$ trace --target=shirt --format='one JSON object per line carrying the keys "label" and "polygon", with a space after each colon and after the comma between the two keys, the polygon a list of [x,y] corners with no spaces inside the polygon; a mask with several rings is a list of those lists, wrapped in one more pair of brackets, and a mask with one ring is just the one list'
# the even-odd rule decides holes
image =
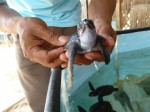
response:
{"label": "shirt", "polygon": [[[6,0],[9,7],[15,10],[21,15],[24,17],[36,17],[41,19],[49,26],[64,27],[68,27],[77,25],[81,19],[81,5],[80,0]],[[0,0],[0,1],[4,1],[5,0]]]}

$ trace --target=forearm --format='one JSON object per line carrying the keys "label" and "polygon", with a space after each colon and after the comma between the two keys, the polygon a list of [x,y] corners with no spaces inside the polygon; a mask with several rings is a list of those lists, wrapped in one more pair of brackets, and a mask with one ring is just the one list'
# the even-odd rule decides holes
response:
{"label": "forearm", "polygon": [[20,14],[13,10],[9,8],[7,4],[0,4],[0,31],[12,33],[17,33],[17,24],[19,20],[19,18],[22,16]]}
{"label": "forearm", "polygon": [[89,9],[88,14],[89,12],[89,18],[93,20],[100,19],[107,21],[107,22],[111,22],[112,18],[112,16],[114,12],[116,5],[116,0],[91,0],[91,1],[89,5]]}

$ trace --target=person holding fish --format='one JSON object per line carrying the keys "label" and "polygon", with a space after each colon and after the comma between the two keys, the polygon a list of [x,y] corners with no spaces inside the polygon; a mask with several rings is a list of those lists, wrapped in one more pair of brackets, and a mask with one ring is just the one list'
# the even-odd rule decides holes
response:
{"label": "person holding fish", "polygon": [[[24,90],[25,95],[30,106],[33,112],[43,112],[45,103],[46,95],[50,75],[50,68],[55,68],[59,66],[63,68],[67,67],[68,57],[67,52],[63,49],[66,43],[74,32],[76,32],[76,25],[80,22],[81,18],[81,5],[80,0],[12,0],[0,0],[0,31],[11,33],[14,39],[16,51],[16,58],[18,62],[18,70],[19,78]],[[93,21],[96,28],[97,35],[99,35],[104,38],[103,44],[110,54],[111,53],[115,44],[116,38],[116,34],[111,25],[112,16],[115,10],[116,0],[91,0],[89,4],[88,12],[89,18]],[[100,61],[98,62],[104,61],[103,57],[100,51],[95,52],[90,52],[81,54],[77,54],[74,61],[75,64],[85,65],[89,65],[94,61]]]}

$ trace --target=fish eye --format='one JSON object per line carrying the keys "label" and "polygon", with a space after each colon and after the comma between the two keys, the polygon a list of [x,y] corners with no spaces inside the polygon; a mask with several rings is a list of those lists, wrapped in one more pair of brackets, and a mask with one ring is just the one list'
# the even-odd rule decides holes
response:
{"label": "fish eye", "polygon": [[88,20],[88,23],[92,25],[94,25],[92,20]]}
{"label": "fish eye", "polygon": [[82,21],[80,22],[79,23],[77,26],[77,29],[84,29],[85,25],[84,21]]}
{"label": "fish eye", "polygon": [[85,20],[82,20],[84,25],[86,25],[90,28],[95,28],[93,21],[88,19],[83,19]]}
{"label": "fish eye", "polygon": [[81,23],[82,21],[82,25],[83,23],[84,25],[88,24],[88,20],[86,19],[82,19]]}
{"label": "fish eye", "polygon": [[78,24],[77,27],[78,29],[82,29],[82,24]]}
{"label": "fish eye", "polygon": [[92,20],[88,20],[87,22],[89,22],[87,24],[89,28],[93,29],[94,27],[95,29],[95,26]]}

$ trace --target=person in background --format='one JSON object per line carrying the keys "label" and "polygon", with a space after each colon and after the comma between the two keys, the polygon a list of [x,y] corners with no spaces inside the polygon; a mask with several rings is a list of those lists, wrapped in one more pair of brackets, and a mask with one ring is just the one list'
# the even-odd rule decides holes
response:
{"label": "person in background", "polygon": [[[80,0],[5,0],[0,0],[0,31],[11,33],[13,37],[15,42],[16,54],[16,58],[18,62],[18,70],[19,78],[23,88],[25,95],[30,106],[33,112],[43,112],[44,108],[47,90],[50,74],[50,68],[55,68],[59,66],[64,68],[67,66],[67,62],[68,58],[65,51],[64,51],[63,47],[69,38],[76,30],[76,26],[81,19],[81,5]],[[112,16],[115,10],[116,0],[91,0],[89,4],[89,9],[88,11],[89,19],[93,20],[96,27],[96,31],[98,35],[102,36],[104,39],[104,45],[110,53],[115,45],[116,38],[116,34],[111,25]],[[100,61],[98,62],[104,61],[100,52],[90,52],[83,54],[78,54],[75,59],[75,63],[78,64],[88,65],[95,61]]]}

